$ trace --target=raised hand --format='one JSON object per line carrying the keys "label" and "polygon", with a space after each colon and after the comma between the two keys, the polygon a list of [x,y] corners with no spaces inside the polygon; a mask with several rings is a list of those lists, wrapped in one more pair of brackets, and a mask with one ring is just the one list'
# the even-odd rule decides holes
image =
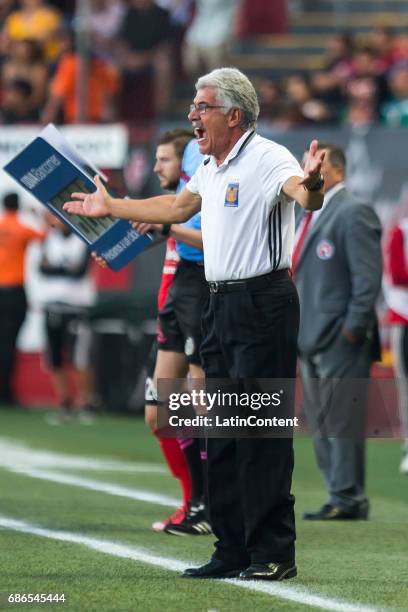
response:
{"label": "raised hand", "polygon": [[318,142],[316,139],[311,142],[308,153],[307,153],[304,165],[304,177],[301,183],[307,187],[313,187],[319,180],[321,172],[322,163],[324,159],[325,155],[325,150],[318,150]]}
{"label": "raised hand", "polygon": [[81,216],[101,218],[110,215],[109,204],[110,197],[99,176],[95,175],[94,180],[97,188],[95,192],[89,194],[77,192],[71,194],[72,200],[65,203],[64,202],[63,209],[72,214],[76,214]]}

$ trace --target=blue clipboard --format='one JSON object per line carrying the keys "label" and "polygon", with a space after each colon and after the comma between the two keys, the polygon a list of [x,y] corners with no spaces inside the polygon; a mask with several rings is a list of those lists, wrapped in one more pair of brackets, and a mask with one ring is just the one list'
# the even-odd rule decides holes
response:
{"label": "blue clipboard", "polygon": [[56,215],[78,235],[88,245],[89,249],[99,254],[113,270],[118,271],[152,243],[152,238],[149,234],[141,235],[127,221],[108,217],[99,219],[70,214],[63,210],[62,205],[70,199],[73,192],[93,192],[96,188],[91,176],[98,171],[85,161],[65,140],[55,127],[51,123],[39,135],[5,166],[4,170],[26,190]]}

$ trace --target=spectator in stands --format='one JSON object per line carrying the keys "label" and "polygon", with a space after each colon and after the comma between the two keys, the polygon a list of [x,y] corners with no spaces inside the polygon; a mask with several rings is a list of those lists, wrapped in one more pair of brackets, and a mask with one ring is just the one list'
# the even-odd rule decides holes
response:
{"label": "spectator in stands", "polygon": [[16,79],[5,84],[2,93],[2,99],[0,109],[0,121],[5,124],[23,124],[36,123],[39,118],[38,108],[32,105],[33,89],[30,82],[22,79]]}
{"label": "spectator in stands", "polygon": [[398,62],[408,60],[408,33],[403,33],[398,37],[396,41],[395,46],[396,61]]}
{"label": "spectator in stands", "polygon": [[170,48],[171,32],[170,16],[168,11],[158,6],[154,0],[130,0],[118,37],[116,58],[122,71],[123,85],[120,103],[120,116],[126,121],[141,121],[153,119],[156,112],[163,112],[168,107],[172,85],[172,68]]}
{"label": "spectator in stands", "polygon": [[277,132],[284,132],[304,126],[305,122],[298,104],[287,100],[284,100],[279,109],[277,116],[271,123],[271,127]]}
{"label": "spectator in stands", "polygon": [[43,107],[46,97],[48,72],[43,57],[41,46],[38,41],[26,39],[14,41],[10,44],[6,58],[1,69],[1,82],[2,86],[13,81],[19,80],[23,80],[31,85],[32,93],[29,102],[32,110],[38,112]]}
{"label": "spectator in stands", "polygon": [[401,430],[401,434],[404,439],[403,456],[400,466],[401,473],[408,474],[408,264],[408,251],[407,247],[408,233],[408,216],[406,215],[390,229],[385,250],[385,266],[383,286],[385,300],[389,309],[388,313],[389,321],[392,325],[391,338],[391,345],[393,356],[394,370],[398,389]]}
{"label": "spectator in stands", "polygon": [[330,36],[327,45],[325,61],[325,70],[333,75],[337,83],[338,82],[342,82],[350,76],[352,72],[352,59],[354,51],[354,43],[353,38],[349,32],[341,32]]}
{"label": "spectator in stands", "polygon": [[408,61],[405,65],[402,63],[395,66],[390,75],[388,81],[392,99],[381,107],[381,113],[384,123],[389,126],[396,127],[408,126]]}
{"label": "spectator in stands", "polygon": [[[345,94],[345,88],[340,78],[332,72],[328,71],[317,71],[311,75],[311,86],[317,99],[326,105],[333,123],[339,122],[344,110],[347,100]],[[347,80],[345,78],[344,84]]]}
{"label": "spectator in stands", "polygon": [[47,218],[51,227],[43,243],[40,264],[40,271],[42,275],[41,290],[40,294],[45,314],[46,350],[46,360],[57,396],[59,411],[58,415],[49,415],[48,422],[55,425],[72,417],[74,401],[71,395],[67,365],[71,364],[74,368],[78,394],[79,418],[86,424],[92,419],[88,409],[92,403],[92,378],[90,370],[91,334],[89,323],[89,309],[94,303],[96,295],[94,286],[89,274],[89,256],[86,245],[64,224],[49,212]]}
{"label": "spectator in stands", "polygon": [[324,61],[324,69],[313,73],[311,77],[311,84],[316,96],[327,105],[334,121],[340,120],[341,114],[344,108],[346,102],[345,97],[345,91],[348,80],[351,78],[353,71],[352,64],[354,49],[354,42],[350,32],[339,32],[330,37],[327,44],[326,55]]}
{"label": "spectator in stands", "polygon": [[4,25],[3,32],[4,51],[12,40],[31,39],[39,41],[43,46],[45,57],[49,63],[54,63],[57,59],[60,52],[60,47],[58,36],[62,23],[61,13],[55,8],[49,6],[42,0],[20,0],[19,4],[20,8],[12,12],[6,20]]}
{"label": "spectator in stands", "polygon": [[373,90],[372,99],[376,116],[378,119],[380,105],[386,101],[389,95],[388,87],[386,77],[381,73],[377,64],[375,51],[371,47],[367,46],[356,50],[353,57],[352,67],[353,71],[351,79],[348,85],[349,91],[352,91],[365,83],[365,89],[369,88]]}
{"label": "spectator in stands", "polygon": [[161,7],[169,11],[172,31],[172,43],[174,55],[174,67],[175,73],[180,79],[180,76],[185,77],[184,72],[184,68],[182,54],[183,43],[186,31],[191,21],[194,12],[195,0],[157,0],[157,4]]}
{"label": "spectator in stands", "polygon": [[92,0],[92,7],[90,19],[90,25],[92,41],[92,50],[97,56],[112,60],[114,54],[113,51],[114,40],[120,29],[122,24],[125,12],[125,3],[121,0]]}
{"label": "spectator in stands", "polygon": [[184,67],[189,75],[194,78],[198,75],[228,64],[229,53],[233,32],[233,26],[237,5],[236,0],[197,0],[195,13],[191,24],[186,33],[183,52]]}
{"label": "spectator in stands", "polygon": [[371,44],[376,56],[376,63],[379,73],[387,72],[394,64],[397,60],[397,54],[395,44],[395,38],[391,28],[385,26],[381,26],[374,29],[371,35]]}
{"label": "spectator in stands", "polygon": [[372,78],[366,78],[362,79],[353,79],[348,85],[348,100],[345,117],[345,121],[354,127],[366,127],[371,125],[377,121],[378,117],[378,91],[375,82]]}
{"label": "spectator in stands", "polygon": [[308,78],[303,75],[292,75],[287,78],[286,83],[286,92],[288,101],[298,105],[304,123],[327,123],[331,118],[331,114],[328,106],[321,100],[317,99],[314,95]]}
{"label": "spectator in stands", "polygon": [[260,109],[260,121],[273,121],[278,117],[283,100],[283,94],[281,86],[277,82],[267,79],[262,79],[257,86],[257,91],[259,99]]}
{"label": "spectator in stands", "polygon": [[[84,121],[97,123],[114,120],[116,111],[115,99],[119,91],[120,81],[116,68],[112,64],[91,54],[87,67],[86,90],[86,102],[84,106],[85,114]],[[56,72],[50,87],[50,95],[41,117],[43,123],[59,121],[61,110],[63,122],[68,123],[74,123],[78,121],[78,107],[77,86],[78,72],[81,68],[79,56],[73,51],[67,51],[60,60],[57,66]]]}
{"label": "spectator in stands", "polygon": [[15,350],[18,335],[25,318],[27,306],[24,284],[24,271],[26,250],[31,241],[44,239],[44,234],[21,222],[18,216],[19,200],[16,193],[9,193],[3,198],[4,213],[0,218],[0,356],[0,404],[11,404],[15,402],[12,390],[12,382],[15,360]]}

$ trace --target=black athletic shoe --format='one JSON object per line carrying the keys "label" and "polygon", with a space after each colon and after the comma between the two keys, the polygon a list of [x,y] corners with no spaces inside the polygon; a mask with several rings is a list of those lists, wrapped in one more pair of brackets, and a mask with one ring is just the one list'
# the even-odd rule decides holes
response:
{"label": "black athletic shoe", "polygon": [[215,579],[228,578],[236,578],[244,568],[242,566],[237,568],[232,565],[216,559],[214,559],[202,566],[194,568],[188,568],[183,572],[182,577],[189,578]]}
{"label": "black athletic shoe", "polygon": [[208,535],[212,534],[211,526],[208,522],[204,504],[200,502],[198,503],[191,502],[186,513],[184,520],[178,523],[168,523],[164,529],[165,533],[182,536],[187,535]]}
{"label": "black athletic shoe", "polygon": [[245,580],[260,580],[279,581],[295,577],[297,574],[297,569],[294,562],[282,563],[277,563],[271,562],[266,564],[256,563],[252,564],[245,570],[239,574],[239,578]]}

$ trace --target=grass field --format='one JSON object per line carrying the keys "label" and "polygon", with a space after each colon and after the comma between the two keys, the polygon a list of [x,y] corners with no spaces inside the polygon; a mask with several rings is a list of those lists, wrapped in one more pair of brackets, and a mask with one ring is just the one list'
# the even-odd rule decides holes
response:
{"label": "grass field", "polygon": [[[178,572],[187,565],[204,563],[212,553],[212,537],[182,538],[154,533],[150,529],[151,522],[170,514],[178,497],[178,485],[165,473],[156,441],[148,435],[141,419],[102,416],[90,428],[73,423],[58,427],[46,426],[42,412],[0,410],[0,609],[7,609],[6,595],[10,593],[65,593],[66,603],[45,605],[46,610],[82,611],[203,612],[334,610],[344,612],[385,609],[408,610],[408,478],[399,475],[400,444],[395,441],[370,441],[368,445],[368,489],[372,506],[371,521],[329,524],[298,522],[297,562],[299,574],[297,579],[276,584],[229,581],[193,581],[179,578]],[[299,438],[296,442],[296,466],[294,484],[298,517],[304,510],[318,508],[325,500],[323,485],[315,468],[310,440]],[[45,606],[27,604],[17,609],[40,610]]]}

